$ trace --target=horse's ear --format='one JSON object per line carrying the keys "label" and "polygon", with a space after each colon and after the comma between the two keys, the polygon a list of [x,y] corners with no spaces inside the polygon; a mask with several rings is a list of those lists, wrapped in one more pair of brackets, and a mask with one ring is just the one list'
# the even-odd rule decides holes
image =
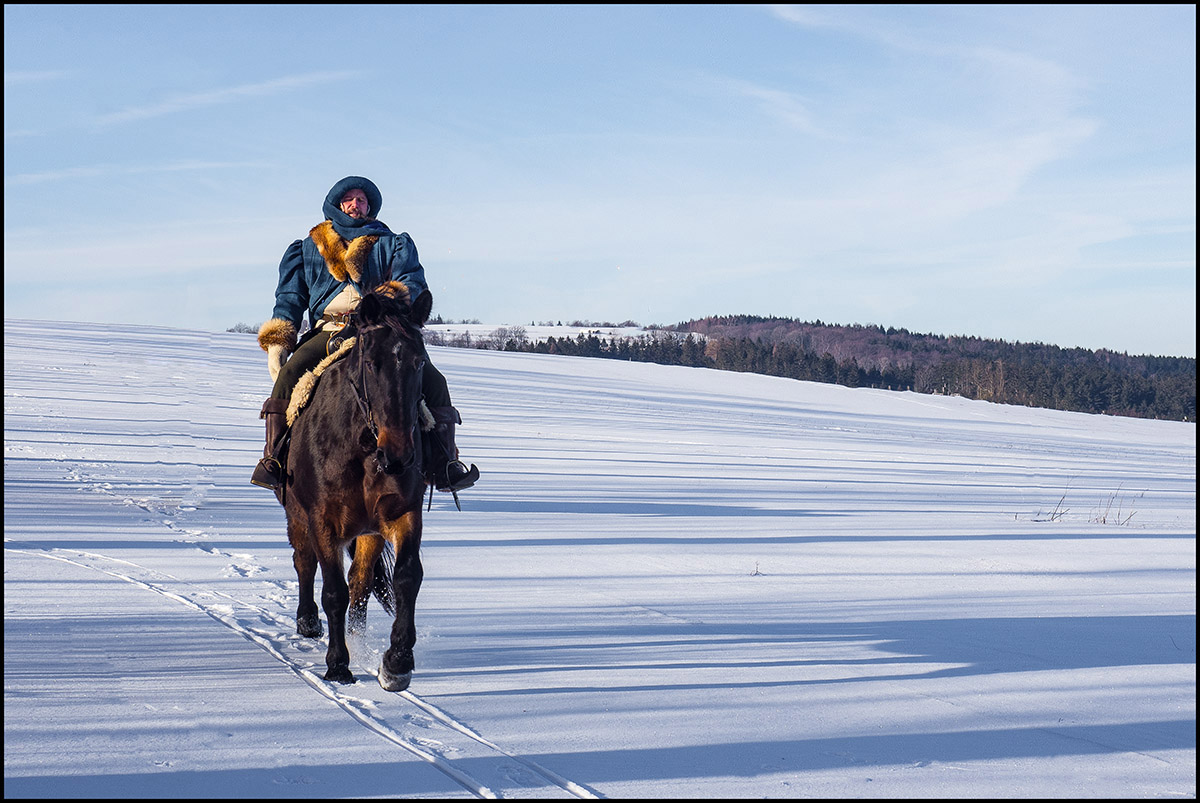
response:
{"label": "horse's ear", "polygon": [[409,315],[410,321],[419,327],[423,327],[430,317],[432,306],[432,293],[425,289],[412,305]]}
{"label": "horse's ear", "polygon": [[382,305],[380,299],[373,292],[363,297],[358,309],[358,316],[361,321],[369,324],[377,322],[381,316],[382,312]]}

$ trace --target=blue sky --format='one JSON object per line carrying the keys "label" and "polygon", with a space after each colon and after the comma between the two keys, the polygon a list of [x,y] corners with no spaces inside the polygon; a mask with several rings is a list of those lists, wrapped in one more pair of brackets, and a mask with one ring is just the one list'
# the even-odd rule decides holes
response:
{"label": "blue sky", "polygon": [[156,324],[216,330],[270,318],[279,259],[287,245],[320,221],[323,196],[343,175],[368,175],[383,191],[382,221],[414,237],[441,315],[504,324],[580,319],[666,324],[708,315],[757,314],[1173,356],[1195,356],[1195,6],[33,6],[5,5],[5,317]]}

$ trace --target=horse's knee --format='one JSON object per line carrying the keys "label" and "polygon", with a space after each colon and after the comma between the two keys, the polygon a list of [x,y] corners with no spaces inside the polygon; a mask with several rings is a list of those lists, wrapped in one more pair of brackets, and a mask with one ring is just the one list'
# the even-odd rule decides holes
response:
{"label": "horse's knee", "polygon": [[343,615],[347,608],[349,601],[349,591],[343,579],[339,584],[340,576],[333,582],[326,576],[322,590],[322,606],[328,614],[331,610],[339,615]]}
{"label": "horse's knee", "polygon": [[423,567],[418,551],[414,549],[402,549],[398,557],[393,580],[398,588],[402,585],[419,587],[423,579]]}
{"label": "horse's knee", "polygon": [[306,550],[293,549],[293,565],[298,576],[302,581],[306,579],[310,581],[315,577],[317,567],[317,563],[313,555]]}

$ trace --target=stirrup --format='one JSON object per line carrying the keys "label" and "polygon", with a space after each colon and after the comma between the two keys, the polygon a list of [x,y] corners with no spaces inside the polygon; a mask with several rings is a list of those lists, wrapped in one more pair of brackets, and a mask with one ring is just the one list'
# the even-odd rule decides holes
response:
{"label": "stirrup", "polygon": [[[437,485],[437,490],[456,492],[473,486],[480,476],[478,469],[473,463],[469,469],[460,460],[450,461],[446,466],[443,477],[439,478]],[[458,474],[457,479],[451,479],[453,472]]]}
{"label": "stirrup", "polygon": [[256,466],[250,481],[254,485],[272,490],[278,490],[283,484],[283,468],[279,460],[272,456],[260,458]]}

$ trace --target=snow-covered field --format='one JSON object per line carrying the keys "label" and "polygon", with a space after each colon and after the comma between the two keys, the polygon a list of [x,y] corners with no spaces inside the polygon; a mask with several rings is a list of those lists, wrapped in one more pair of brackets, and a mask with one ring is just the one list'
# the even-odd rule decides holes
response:
{"label": "snow-covered field", "polygon": [[254,336],[161,328],[6,320],[4,350],[4,779],[6,797],[1195,797],[1196,426],[1085,415],[688,368],[463,349],[433,349],[464,418],[459,446],[484,473],[458,510],[441,494],[426,517],[416,674],[408,693],[385,694],[371,676],[387,638],[388,618],[373,601],[368,636],[351,641],[355,686],[325,683],[322,644],[294,635],[296,585],[281,510],[270,493],[247,483],[263,439],[257,414],[270,382]]}

